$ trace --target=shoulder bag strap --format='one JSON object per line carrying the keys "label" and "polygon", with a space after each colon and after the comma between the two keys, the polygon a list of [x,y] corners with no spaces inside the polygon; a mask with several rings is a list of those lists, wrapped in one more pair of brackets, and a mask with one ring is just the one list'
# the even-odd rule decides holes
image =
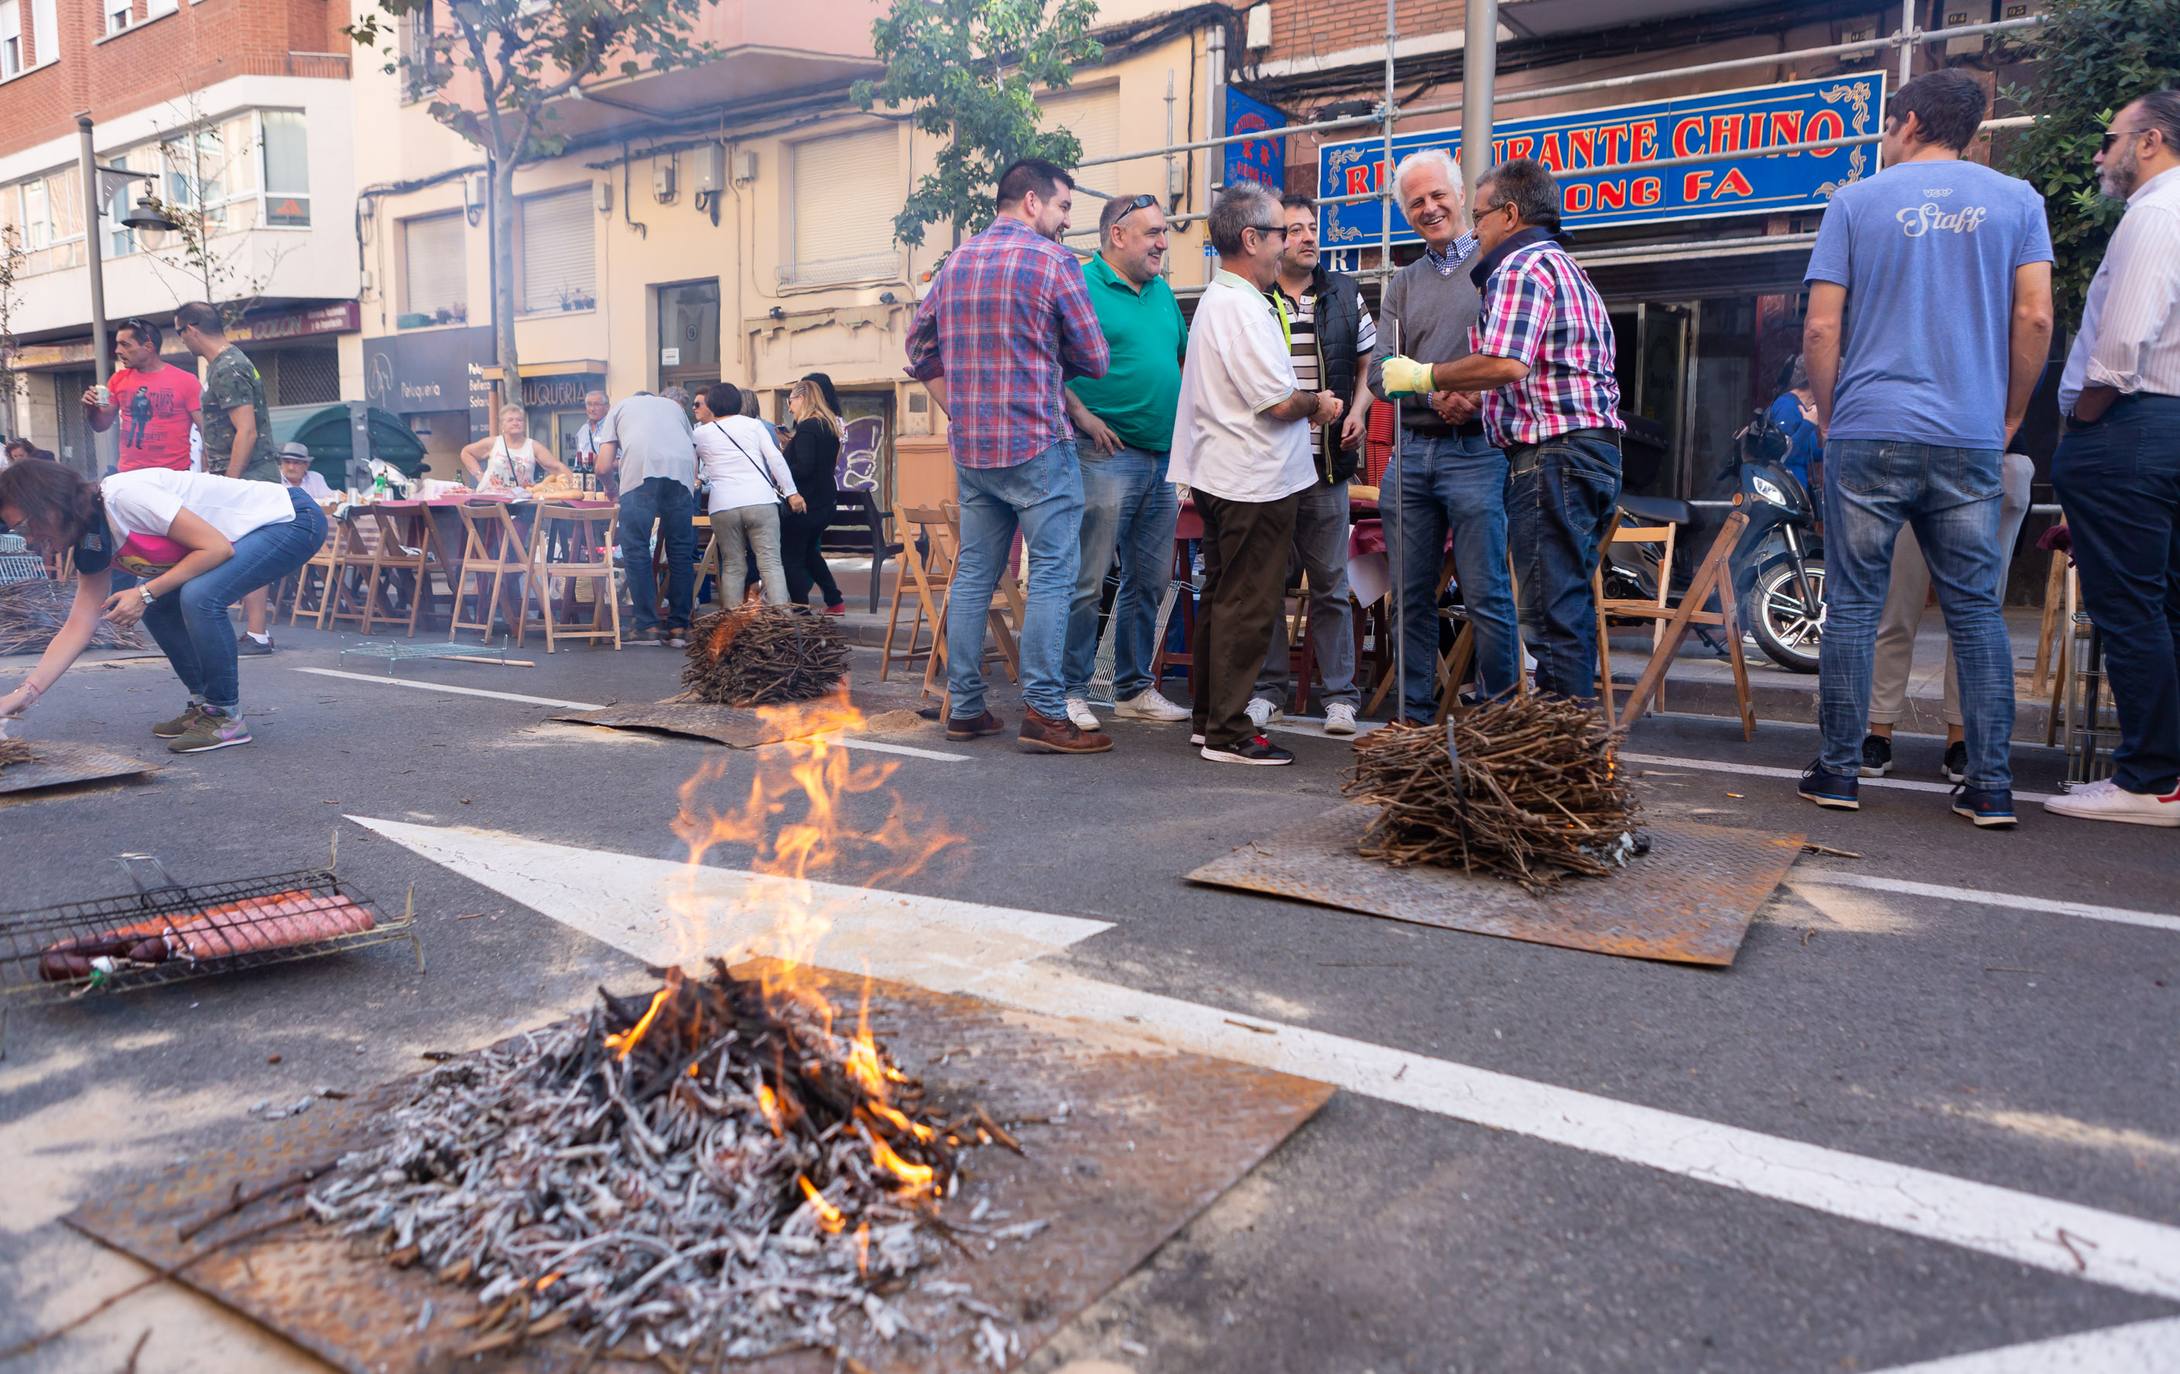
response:
{"label": "shoulder bag strap", "polygon": [[785,501],[786,495],[766,465],[753,456],[725,429],[722,421],[714,420],[712,424],[763,477],[778,499]]}

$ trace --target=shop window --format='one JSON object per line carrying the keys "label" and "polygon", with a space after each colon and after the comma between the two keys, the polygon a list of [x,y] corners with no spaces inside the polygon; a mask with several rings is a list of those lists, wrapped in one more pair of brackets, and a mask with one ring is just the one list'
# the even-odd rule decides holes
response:
{"label": "shop window", "polygon": [[19,0],[4,0],[0,5],[0,79],[10,78],[20,74],[25,68],[25,57]]}
{"label": "shop window", "polygon": [[902,258],[893,240],[891,204],[900,185],[900,135],[893,125],[809,141],[792,145],[792,265],[783,275],[792,280],[813,283],[898,277]]}
{"label": "shop window", "polygon": [[398,324],[405,329],[435,324],[466,322],[466,256],[463,214],[457,212],[402,220],[403,302]]}
{"label": "shop window", "polygon": [[543,313],[590,309],[595,306],[596,271],[595,252],[595,219],[588,185],[545,194],[525,196],[518,203],[519,256],[521,265],[519,310],[524,313]]}
{"label": "shop window", "polygon": [[264,190],[264,223],[277,226],[302,227],[311,224],[309,166],[304,115],[296,111],[267,110],[260,113],[262,183]]}

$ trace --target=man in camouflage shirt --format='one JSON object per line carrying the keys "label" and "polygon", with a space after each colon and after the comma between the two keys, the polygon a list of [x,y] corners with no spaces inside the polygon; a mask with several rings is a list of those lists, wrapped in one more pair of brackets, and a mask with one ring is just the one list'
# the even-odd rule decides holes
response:
{"label": "man in camouflage shirt", "polygon": [[[209,364],[202,394],[200,427],[206,471],[216,475],[278,483],[282,481],[262,377],[242,350],[228,341],[218,309],[205,301],[180,305],[175,316],[176,333],[192,353]],[[261,588],[244,598],[247,633],[238,640],[239,655],[268,655],[273,648],[269,632],[269,589]]]}

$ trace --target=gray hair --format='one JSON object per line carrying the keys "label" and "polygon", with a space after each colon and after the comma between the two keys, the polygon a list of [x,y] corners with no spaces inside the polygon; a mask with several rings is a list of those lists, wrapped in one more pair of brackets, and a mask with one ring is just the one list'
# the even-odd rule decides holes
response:
{"label": "gray hair", "polygon": [[1402,190],[1406,178],[1412,171],[1427,167],[1436,168],[1442,172],[1453,189],[1457,204],[1465,204],[1464,180],[1460,167],[1450,151],[1443,147],[1425,147],[1409,154],[1398,162],[1393,173],[1393,185],[1396,201],[1403,199]]}
{"label": "gray hair", "polygon": [[1254,182],[1239,182],[1225,188],[1214,203],[1208,219],[1208,231],[1215,251],[1222,256],[1235,256],[1243,253],[1243,230],[1259,226],[1259,216],[1268,209],[1276,217],[1281,207],[1276,196],[1261,184]]}
{"label": "gray hair", "polygon": [[667,386],[660,394],[664,398],[672,401],[686,410],[693,408],[693,397],[691,392],[685,387],[679,385]]}

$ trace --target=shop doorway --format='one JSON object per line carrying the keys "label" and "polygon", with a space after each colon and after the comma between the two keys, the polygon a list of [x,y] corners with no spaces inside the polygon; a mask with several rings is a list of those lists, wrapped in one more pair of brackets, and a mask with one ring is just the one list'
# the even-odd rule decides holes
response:
{"label": "shop doorway", "polygon": [[1696,313],[1693,302],[1639,302],[1614,308],[1610,314],[1617,346],[1616,370],[1627,433],[1623,440],[1623,485],[1628,492],[1649,496],[1685,498],[1687,412],[1684,382],[1688,374]]}
{"label": "shop doorway", "polygon": [[655,287],[656,351],[660,391],[679,384],[694,392],[722,380],[720,365],[721,324],[719,282],[717,278]]}

